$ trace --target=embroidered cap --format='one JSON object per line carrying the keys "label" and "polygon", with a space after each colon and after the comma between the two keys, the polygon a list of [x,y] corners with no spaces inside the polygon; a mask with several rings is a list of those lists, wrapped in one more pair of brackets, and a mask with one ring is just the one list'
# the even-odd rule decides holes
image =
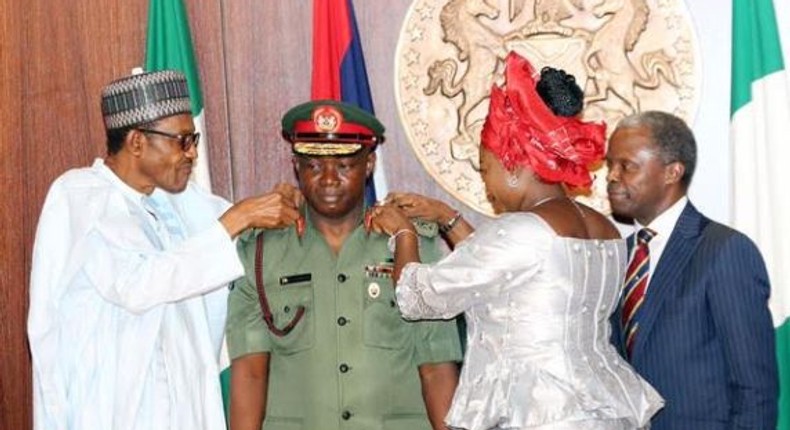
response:
{"label": "embroidered cap", "polygon": [[101,107],[106,130],[118,129],[145,124],[163,118],[179,114],[191,114],[191,107],[186,77],[180,71],[165,70],[128,76],[114,81],[109,84],[103,89]]}
{"label": "embroidered cap", "polygon": [[282,134],[285,139],[292,144],[292,151],[297,154],[313,156],[338,156],[353,155],[365,147],[373,147],[384,142],[384,126],[371,114],[355,106],[332,100],[318,100],[301,104],[289,110],[282,118]]}

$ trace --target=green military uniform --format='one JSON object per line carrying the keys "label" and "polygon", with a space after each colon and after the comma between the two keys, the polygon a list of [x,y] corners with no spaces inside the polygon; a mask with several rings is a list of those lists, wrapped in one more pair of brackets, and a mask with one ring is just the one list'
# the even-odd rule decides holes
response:
{"label": "green military uniform", "polygon": [[[364,430],[383,429],[417,430],[430,428],[423,400],[418,368],[421,364],[460,361],[461,355],[458,331],[453,321],[407,322],[402,319],[396,305],[392,280],[392,252],[388,249],[386,236],[366,233],[362,223],[347,237],[337,255],[330,248],[321,234],[311,225],[309,209],[304,235],[300,238],[295,228],[251,232],[239,240],[239,250],[246,269],[246,276],[236,282],[230,296],[227,329],[229,351],[232,359],[255,353],[269,352],[268,393],[264,430],[301,429],[317,430],[352,429]],[[297,157],[319,157],[352,156],[365,148],[374,148],[384,141],[384,127],[374,116],[358,108],[341,102],[323,100],[305,103],[289,110],[282,119],[283,134]],[[435,261],[439,256],[435,235],[421,238],[421,254],[424,261]],[[258,237],[263,237],[262,258],[258,258]],[[257,276],[262,279],[261,295],[256,280]]]}
{"label": "green military uniform", "polygon": [[[236,282],[230,295],[227,331],[231,359],[252,353],[270,352],[267,407],[265,430],[292,429],[330,430],[335,429],[396,429],[409,430],[430,429],[422,396],[417,366],[424,363],[436,363],[461,360],[459,335],[454,321],[407,322],[401,318],[394,297],[394,288],[390,273],[393,255],[387,248],[387,237],[377,234],[367,235],[361,224],[346,240],[337,256],[332,252],[320,233],[310,225],[309,216],[306,231],[300,240],[294,228],[250,233],[239,241],[239,249],[248,274]],[[276,331],[288,326],[304,308],[303,314],[290,332],[275,334],[264,321],[255,280],[256,239],[261,233],[264,237],[262,275],[266,297]],[[435,237],[421,237],[422,261],[434,261],[440,256]]]}

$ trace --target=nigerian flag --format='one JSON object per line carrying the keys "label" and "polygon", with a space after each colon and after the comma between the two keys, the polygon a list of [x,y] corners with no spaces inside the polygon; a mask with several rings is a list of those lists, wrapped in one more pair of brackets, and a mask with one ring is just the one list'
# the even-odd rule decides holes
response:
{"label": "nigerian flag", "polygon": [[761,250],[766,261],[772,285],[770,305],[776,330],[777,349],[780,377],[779,429],[790,430],[790,314],[790,221],[790,199],[785,191],[788,180],[786,164],[790,158],[790,97],[786,73],[784,68],[775,12],[772,0],[733,0],[733,33],[731,101],[731,142],[733,161],[733,181],[732,218],[734,226],[754,239]]}
{"label": "nigerian flag", "polygon": [[[211,191],[211,184],[207,149],[208,145],[205,127],[202,92],[192,43],[187,12],[181,0],[150,0],[149,6],[148,29],[146,46],[145,71],[173,69],[183,72],[187,77],[192,107],[192,113],[196,131],[201,133],[197,163],[193,171],[193,179],[207,191]],[[225,342],[223,341],[219,365],[223,400],[227,416],[229,401],[230,363]],[[226,296],[220,294],[206,295],[205,300],[226,300]],[[209,318],[226,318],[222,315],[209,315]]]}
{"label": "nigerian flag", "polygon": [[200,143],[198,147],[198,161],[193,171],[193,179],[204,188],[210,191],[211,187],[204,116],[203,101],[199,77],[193,49],[187,13],[181,0],[151,0],[149,5],[148,28],[145,57],[145,71],[155,71],[165,69],[172,69],[181,71],[186,75],[191,98],[192,110],[196,131],[201,133]]}

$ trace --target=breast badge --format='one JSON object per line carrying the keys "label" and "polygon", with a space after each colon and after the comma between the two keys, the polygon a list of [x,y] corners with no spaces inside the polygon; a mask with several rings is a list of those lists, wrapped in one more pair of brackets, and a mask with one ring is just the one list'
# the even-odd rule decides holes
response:
{"label": "breast badge", "polygon": [[[406,16],[396,50],[396,93],[400,116],[412,148],[426,170],[449,193],[481,213],[492,215],[477,168],[479,153],[479,136],[488,106],[488,94],[493,83],[501,83],[502,61],[511,49],[526,57],[539,69],[547,64],[573,73],[585,93],[584,120],[604,120],[611,130],[618,120],[631,113],[654,109],[669,111],[691,122],[698,103],[701,70],[697,45],[688,11],[682,0],[415,0]],[[591,195],[578,198],[603,212],[609,212],[605,191],[605,171],[598,170]]]}
{"label": "breast badge", "polygon": [[371,299],[375,299],[378,298],[381,293],[381,288],[378,283],[374,282],[373,282],[368,285],[368,294]]}

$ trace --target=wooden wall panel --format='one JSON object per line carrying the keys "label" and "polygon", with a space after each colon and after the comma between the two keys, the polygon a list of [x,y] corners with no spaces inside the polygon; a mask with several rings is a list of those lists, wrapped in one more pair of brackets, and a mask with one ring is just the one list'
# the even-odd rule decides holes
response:
{"label": "wooden wall panel", "polygon": [[61,2],[38,0],[4,0],[1,9],[0,58],[0,93],[4,101],[0,115],[0,160],[4,199],[0,206],[0,218],[4,226],[0,245],[3,264],[0,279],[0,429],[26,429],[31,427],[31,371],[25,330],[31,250],[35,227],[45,194],[51,182],[67,169],[87,165],[93,158],[103,155],[105,146],[98,98],[101,87],[141,62],[147,2],[95,2],[84,0]]}
{"label": "wooden wall panel", "polygon": [[[105,154],[105,144],[99,104],[99,92],[106,83],[128,72],[142,62],[142,37],[145,27],[146,5],[142,2],[104,2],[96,3],[87,1],[63,2],[37,0],[26,2],[26,45],[25,52],[27,67],[24,73],[24,123],[27,170],[36,174],[30,184],[29,197],[41,203],[51,181],[68,168],[87,165],[96,157]],[[33,212],[27,214],[33,219],[37,218],[39,207],[31,207]]]}
{"label": "wooden wall panel", "polygon": [[237,199],[266,191],[279,181],[293,181],[289,150],[280,136],[280,118],[287,109],[295,104],[310,99],[310,45],[311,1],[271,0],[263,2],[255,0],[224,1],[228,99],[233,167],[233,188]]}
{"label": "wooden wall panel", "polygon": [[22,131],[23,113],[19,106],[23,96],[22,87],[23,27],[19,25],[23,17],[22,3],[12,3],[0,0],[0,85],[0,140],[0,182],[4,198],[0,202],[0,225],[4,226],[0,232],[0,429],[24,429],[29,427],[30,395],[30,370],[23,324],[26,313],[26,301],[24,297],[26,279],[25,270],[29,256],[30,244],[25,235],[26,227],[22,213],[25,209],[25,197],[24,176],[20,175],[24,157]]}
{"label": "wooden wall panel", "polygon": [[223,8],[220,0],[184,1],[188,12],[194,47],[200,75],[204,99],[209,160],[213,192],[233,201],[231,160],[227,102],[225,62],[225,49]]}

